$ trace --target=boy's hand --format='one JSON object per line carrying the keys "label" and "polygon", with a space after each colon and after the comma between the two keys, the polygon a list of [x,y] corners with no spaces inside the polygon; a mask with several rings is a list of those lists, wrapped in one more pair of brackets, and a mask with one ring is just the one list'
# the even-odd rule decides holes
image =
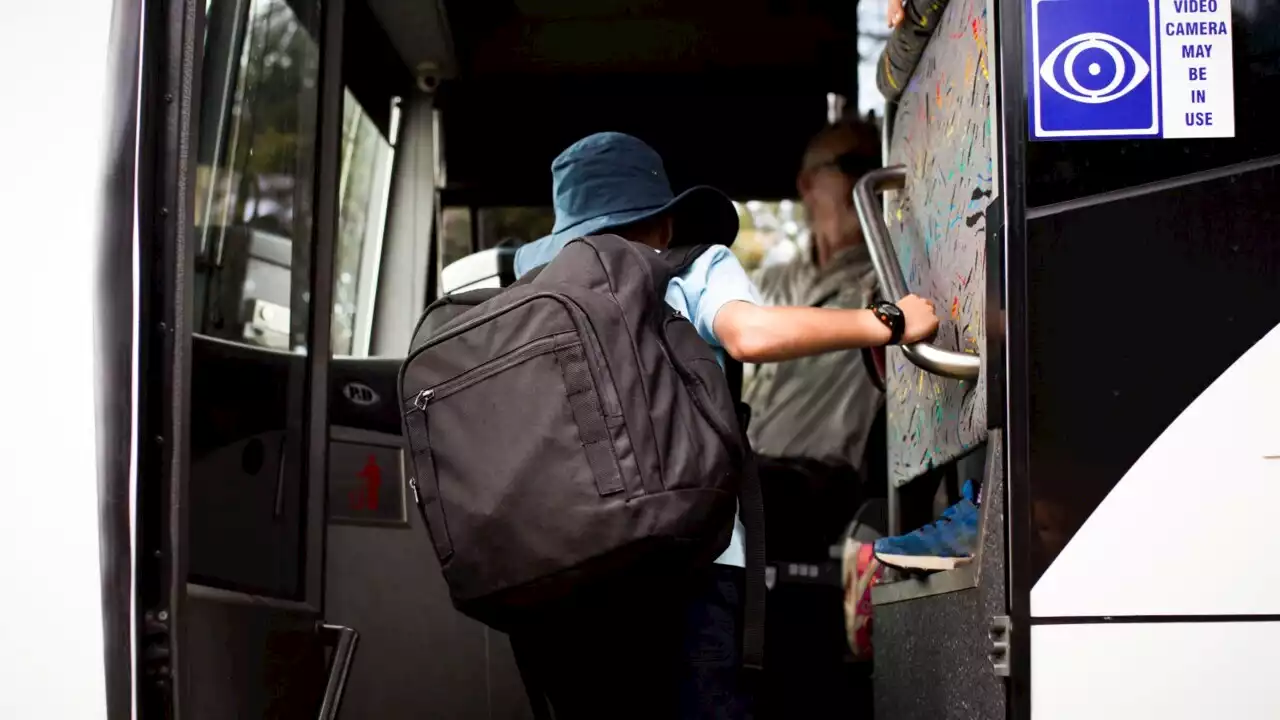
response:
{"label": "boy's hand", "polygon": [[914,294],[910,294],[895,303],[903,313],[905,322],[904,332],[901,343],[905,345],[929,339],[937,332],[939,321],[933,303]]}

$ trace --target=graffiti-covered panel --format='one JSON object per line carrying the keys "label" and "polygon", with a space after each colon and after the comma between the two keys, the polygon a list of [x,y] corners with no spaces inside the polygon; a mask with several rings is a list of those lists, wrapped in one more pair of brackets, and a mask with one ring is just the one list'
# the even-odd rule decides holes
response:
{"label": "graffiti-covered panel", "polygon": [[[935,344],[941,348],[977,354],[985,347],[984,309],[986,276],[985,213],[993,188],[990,106],[991,60],[988,53],[986,3],[981,0],[952,0],[901,97],[892,128],[889,163],[908,167],[906,189],[889,195],[888,226],[910,290],[936,302],[942,322]],[[899,486],[934,466],[950,461],[986,437],[985,375],[975,383],[940,378],[917,368],[895,347],[888,354],[888,416],[890,476]]]}

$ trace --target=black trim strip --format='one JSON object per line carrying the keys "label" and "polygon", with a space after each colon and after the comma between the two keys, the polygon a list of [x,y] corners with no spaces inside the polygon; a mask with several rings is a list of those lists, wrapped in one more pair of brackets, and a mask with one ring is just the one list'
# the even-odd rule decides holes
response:
{"label": "black trim strip", "polygon": [[322,612],[327,505],[328,409],[334,259],[339,219],[339,196],[344,88],[342,80],[345,0],[324,0],[320,47],[319,108],[315,159],[317,171],[314,198],[313,236],[315,240],[312,252],[308,374],[306,447],[304,557],[304,603],[318,613]]}
{"label": "black trim strip", "polygon": [[1199,172],[1053,204],[1027,209],[1027,219],[1035,219],[1098,205],[1135,198],[1168,190],[1220,179],[1280,165],[1280,154],[1234,164]]}
{"label": "black trim strip", "polygon": [[192,237],[194,205],[194,117],[198,116],[204,2],[197,0],[165,0],[143,3],[143,49],[138,160],[139,275],[138,370],[137,595],[136,603],[139,665],[136,683],[139,717],[181,717],[186,692],[183,644],[186,561],[186,469],[188,465],[191,287],[186,281],[194,264]]}
{"label": "black trim strip", "polygon": [[1217,623],[1232,622],[1237,623],[1280,622],[1280,614],[1254,615],[1145,615],[1123,616],[1053,616],[1031,617],[1030,625],[1073,625],[1096,624],[1164,624],[1187,623]]}
{"label": "black trim strip", "polygon": [[[1005,393],[1005,457],[1007,550],[1008,554],[1006,586],[1009,613],[1015,627],[1025,625],[1030,617],[1031,568],[1030,439],[1030,361],[1028,341],[1029,319],[1026,240],[1027,100],[1023,71],[1025,51],[1025,3],[1021,0],[991,0],[996,32],[987,31],[995,62],[989,64],[995,74],[999,140],[997,164],[1001,186],[995,190],[1003,205],[1003,266]],[[1011,638],[1009,678],[1006,703],[1008,720],[1031,720],[1031,672],[1030,633],[1014,633]]]}
{"label": "black trim strip", "polygon": [[96,262],[95,361],[97,366],[96,405],[98,419],[97,452],[103,626],[107,716],[111,720],[128,720],[133,711],[134,651],[131,623],[133,584],[133,537],[130,523],[133,404],[134,278],[136,195],[139,68],[142,51],[142,0],[120,0],[114,4],[108,54],[108,84],[106,113],[108,146],[102,182],[102,206]]}

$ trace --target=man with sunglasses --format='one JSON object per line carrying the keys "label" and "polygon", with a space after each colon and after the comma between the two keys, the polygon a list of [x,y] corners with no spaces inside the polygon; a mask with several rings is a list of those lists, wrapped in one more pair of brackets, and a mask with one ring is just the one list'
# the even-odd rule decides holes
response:
{"label": "man with sunglasses", "polygon": [[[879,167],[879,136],[873,124],[847,120],[824,128],[810,141],[796,184],[807,214],[808,248],[789,263],[762,268],[753,279],[768,305],[846,308],[865,308],[877,298],[874,271],[852,200],[853,185],[864,172]],[[857,350],[834,353],[757,367],[744,397],[753,410],[750,432],[753,446],[759,454],[781,458],[802,458],[837,467],[860,471],[868,433],[883,400]]]}

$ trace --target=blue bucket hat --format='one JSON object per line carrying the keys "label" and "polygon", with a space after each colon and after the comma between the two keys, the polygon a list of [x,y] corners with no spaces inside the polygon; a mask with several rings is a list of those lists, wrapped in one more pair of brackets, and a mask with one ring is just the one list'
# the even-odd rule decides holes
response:
{"label": "blue bucket hat", "polygon": [[515,267],[517,276],[548,262],[569,241],[669,213],[674,221],[673,245],[707,244],[732,245],[740,227],[737,212],[729,198],[717,189],[707,186],[695,186],[677,195],[673,193],[660,156],[653,148],[637,138],[622,133],[606,132],[589,136],[568,147],[551,163],[555,224],[551,235],[523,247],[517,253]]}

